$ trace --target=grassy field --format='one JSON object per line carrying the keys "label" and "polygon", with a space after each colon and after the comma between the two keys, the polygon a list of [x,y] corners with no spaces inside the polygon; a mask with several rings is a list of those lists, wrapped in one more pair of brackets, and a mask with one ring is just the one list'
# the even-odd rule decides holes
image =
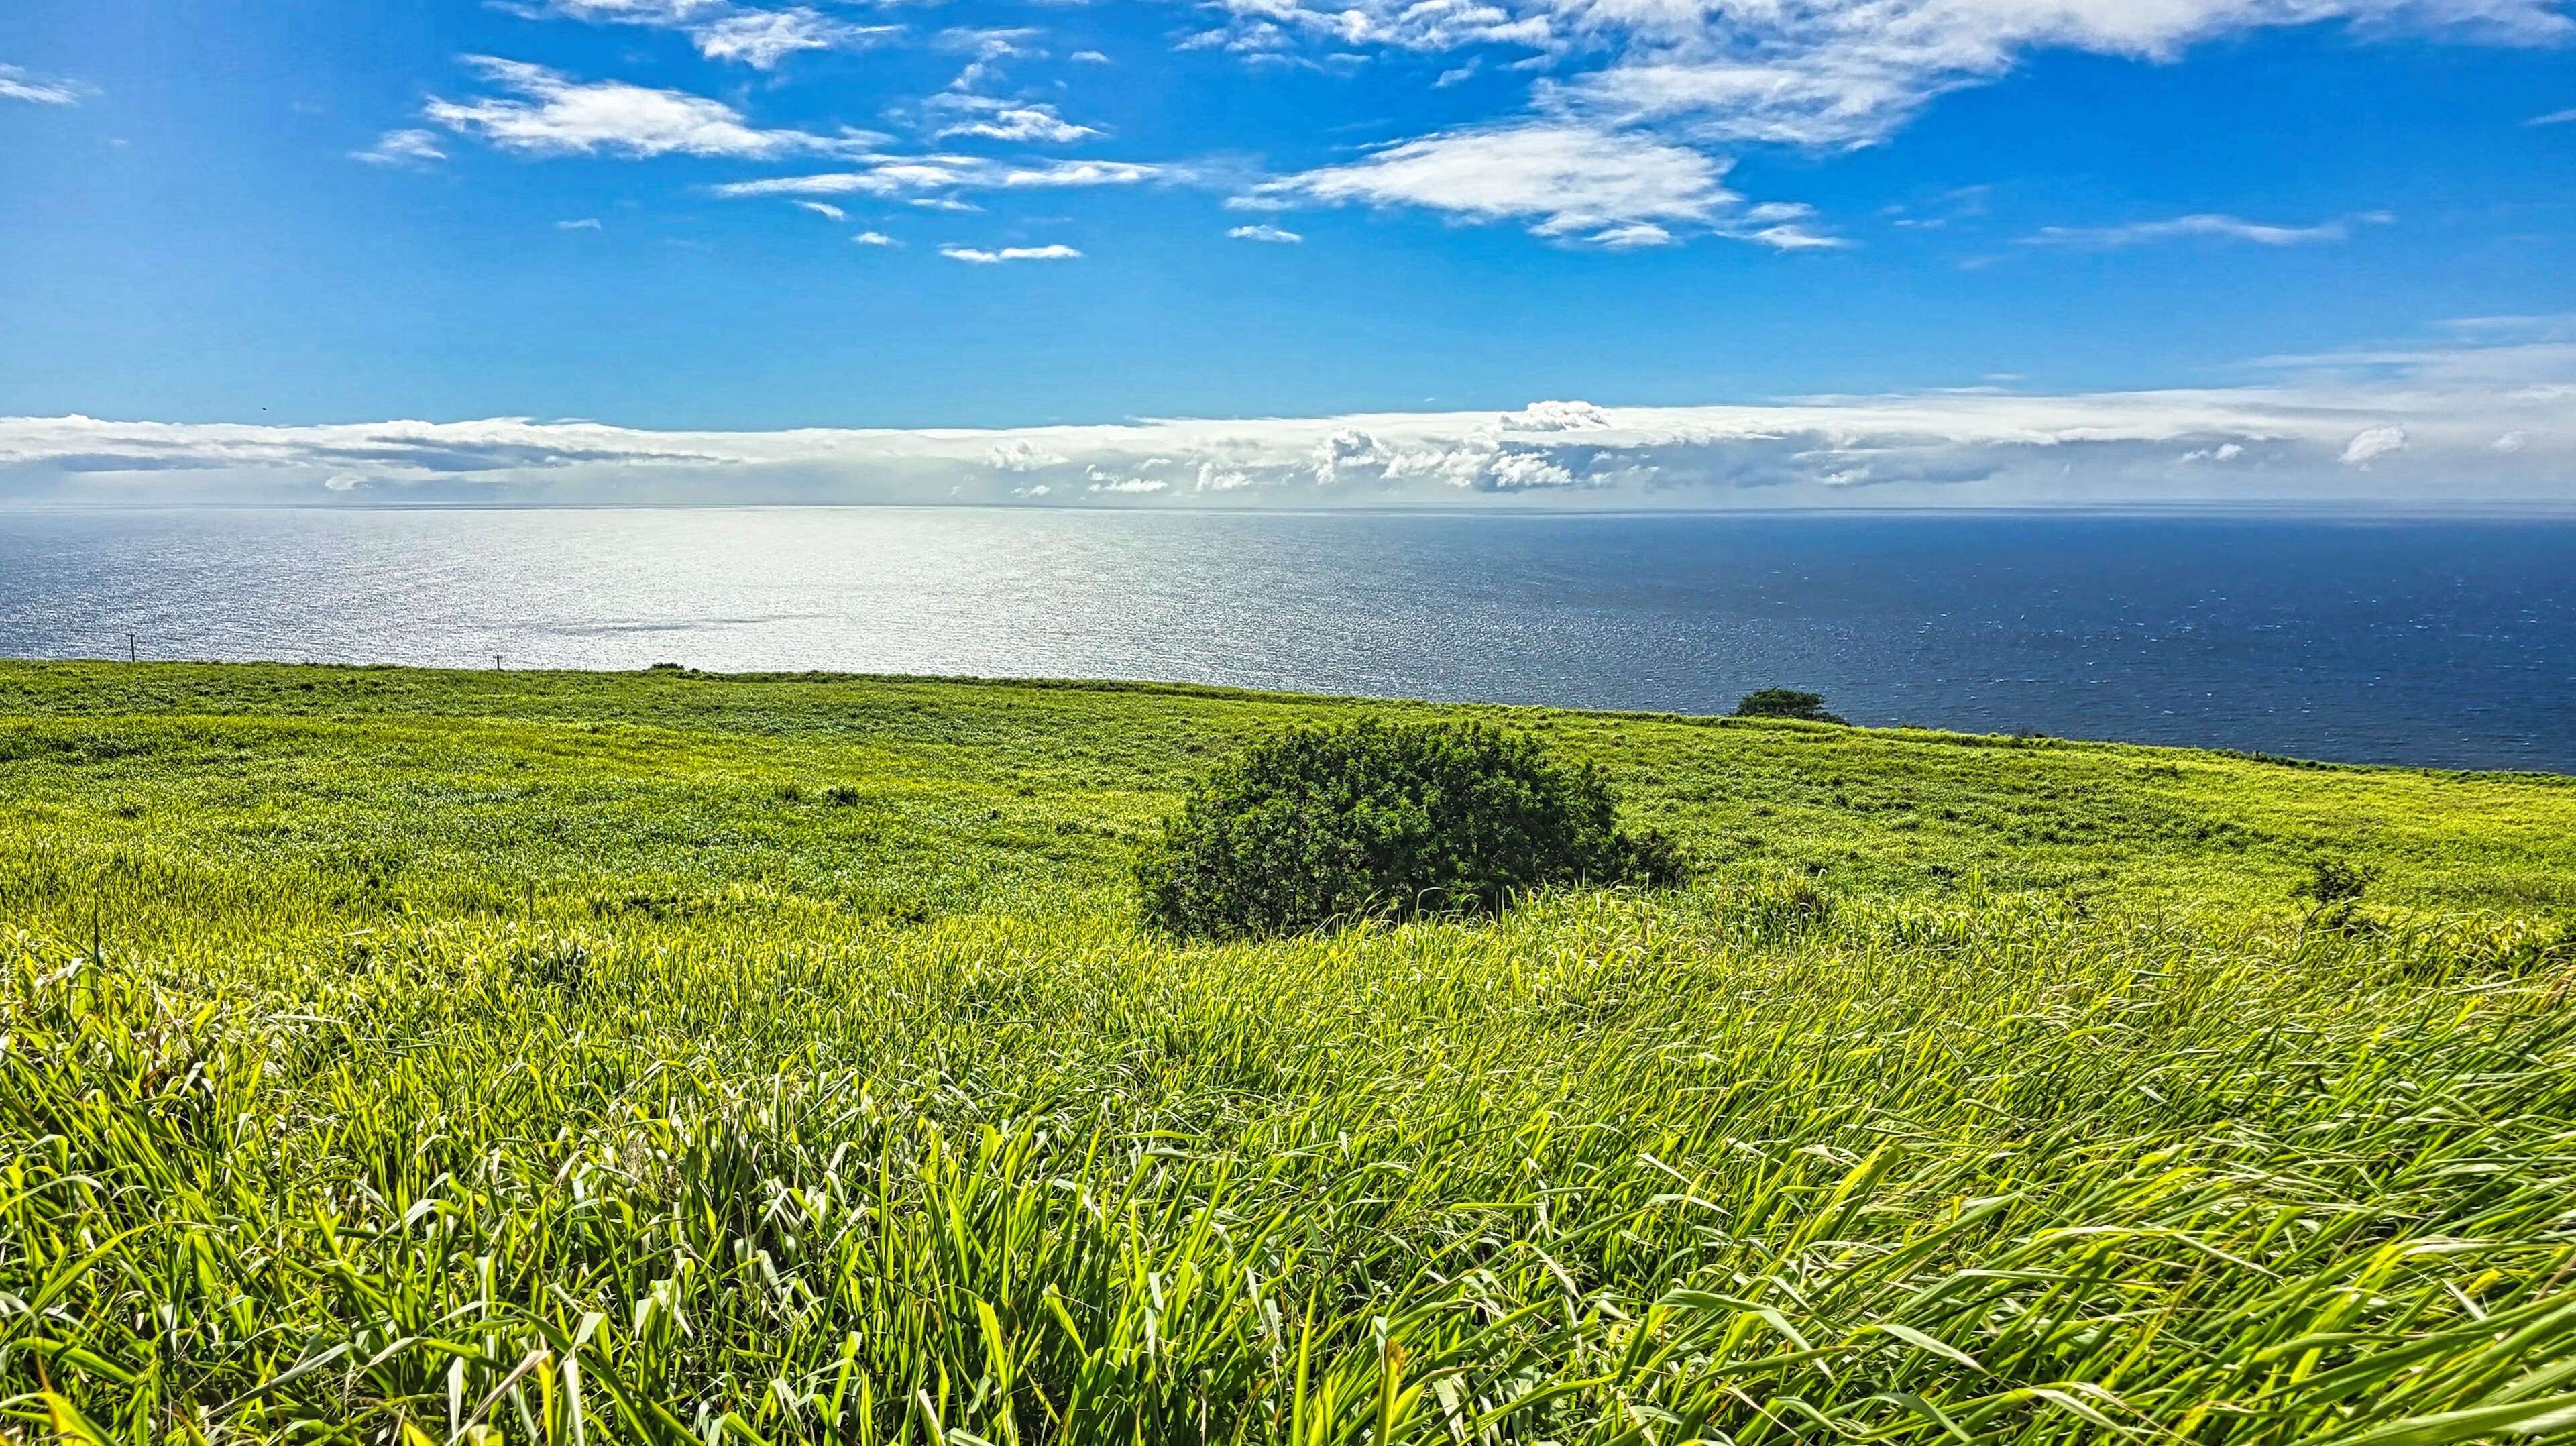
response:
{"label": "grassy field", "polygon": [[[2335,767],[2065,741],[1121,687],[836,678],[0,662],[0,1392],[12,1433],[106,1440],[1144,1442],[2338,1441],[2576,1439],[2576,779]],[[1603,764],[1641,819],[1683,840],[1702,877],[1681,893],[1548,895],[1491,922],[1438,921],[1256,946],[1184,947],[1138,931],[1125,870],[1134,843],[1216,756],[1281,724],[1360,713],[1485,715]],[[2380,870],[2354,927],[2318,927],[2291,890],[2325,854]]]}

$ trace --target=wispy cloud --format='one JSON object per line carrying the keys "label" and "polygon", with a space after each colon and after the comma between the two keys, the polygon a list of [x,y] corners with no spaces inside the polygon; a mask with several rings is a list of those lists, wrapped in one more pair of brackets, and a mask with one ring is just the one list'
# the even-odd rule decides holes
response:
{"label": "wispy cloud", "polygon": [[1585,126],[1540,122],[1449,131],[1391,145],[1357,162],[1326,167],[1257,185],[1235,204],[1250,207],[1353,203],[1420,206],[1474,221],[1522,220],[1533,233],[1554,240],[1605,240],[1641,223],[1703,223],[1737,198],[1721,184],[1725,166],[1698,151]]}
{"label": "wispy cloud", "polygon": [[972,92],[996,77],[1006,59],[1041,57],[1044,52],[1026,43],[1041,33],[1033,27],[954,27],[940,32],[932,42],[940,49],[965,52],[972,58],[951,83],[950,90],[961,93]]}
{"label": "wispy cloud", "polygon": [[2193,214],[2164,220],[2091,228],[2047,227],[2020,240],[2024,245],[2093,250],[2110,250],[2182,239],[2205,238],[2280,247],[2347,240],[2354,223],[2384,225],[2395,219],[2387,212],[2371,212],[2310,226],[2286,226],[2252,222],[2224,214]]}
{"label": "wispy cloud", "polygon": [[355,159],[378,165],[427,165],[446,159],[446,153],[440,146],[440,138],[436,133],[422,129],[400,129],[384,133],[373,147],[351,153]]}
{"label": "wispy cloud", "polygon": [[1278,244],[1293,244],[1302,242],[1303,238],[1301,234],[1265,223],[1240,226],[1229,229],[1226,233],[1227,238]]}
{"label": "wispy cloud", "polygon": [[18,66],[0,63],[0,98],[39,104],[66,106],[75,105],[94,92],[93,88],[79,81],[41,78]]}
{"label": "wispy cloud", "polygon": [[1102,135],[1098,129],[1065,121],[1052,104],[1004,100],[986,96],[949,92],[926,99],[924,109],[936,122],[935,139],[967,136],[1011,142],[1068,143]]}
{"label": "wispy cloud", "polygon": [[459,134],[474,135],[501,149],[533,156],[610,153],[640,158],[677,154],[763,159],[801,153],[865,151],[887,138],[867,132],[828,137],[802,131],[757,129],[734,107],[703,96],[616,81],[580,82],[542,66],[482,55],[470,59],[476,70],[512,96],[453,101],[433,97],[423,109],[427,118]]}
{"label": "wispy cloud", "polygon": [[540,0],[536,3],[506,5],[524,15],[566,18],[593,23],[629,24],[684,32],[704,57],[771,70],[787,57],[800,51],[856,48],[888,39],[900,33],[900,26],[857,26],[802,6],[770,10],[733,4],[726,0]]}
{"label": "wispy cloud", "polygon": [[992,264],[1029,260],[1065,260],[1081,258],[1084,253],[1068,244],[1051,244],[1037,247],[1014,247],[989,250],[952,246],[940,247],[940,254],[956,260],[977,264]]}
{"label": "wispy cloud", "polygon": [[1674,244],[1681,228],[1729,235],[1790,251],[1842,244],[1807,228],[1811,208],[1782,202],[1742,209],[1741,198],[1722,184],[1728,164],[1694,148],[1662,141],[1645,132],[1608,130],[1577,122],[1540,120],[1444,132],[1387,146],[1360,160],[1257,184],[1229,203],[1240,209],[1283,209],[1300,204],[1411,205],[1474,221],[1520,220],[1534,234],[1555,242],[1622,250]]}
{"label": "wispy cloud", "polygon": [[2523,123],[2527,126],[2546,126],[2576,122],[2576,107],[2534,117]]}
{"label": "wispy cloud", "polygon": [[872,230],[858,233],[851,237],[854,243],[874,247],[899,247],[902,243],[887,234]]}
{"label": "wispy cloud", "polygon": [[726,197],[867,195],[884,198],[907,197],[943,209],[974,209],[953,199],[953,193],[966,192],[1134,185],[1165,175],[1164,167],[1109,161],[1061,161],[1019,164],[960,154],[933,154],[917,156],[870,155],[864,168],[723,184],[715,192]]}
{"label": "wispy cloud", "polygon": [[556,228],[560,230],[584,230],[597,231],[602,229],[602,224],[598,218],[581,218],[555,222]]}
{"label": "wispy cloud", "polygon": [[1298,46],[1442,52],[1477,46],[1515,46],[1552,58],[1572,77],[1541,82],[1541,106],[1608,124],[1654,124],[1703,141],[1848,146],[1881,141],[1944,92],[2002,79],[2032,52],[2058,49],[2163,61],[2198,43],[2258,29],[2343,20],[2366,33],[2439,33],[2510,44],[2547,44],[2576,37],[2576,25],[2553,0],[2059,0],[2036,4],[1975,3],[1971,0],[1787,0],[1783,3],[1672,6],[1635,0],[1530,0],[1511,6],[1385,0],[1224,0],[1225,25],[1193,39],[1259,56]]}
{"label": "wispy cloud", "polygon": [[[2343,21],[2362,37],[2429,34],[2510,45],[2556,45],[2576,36],[2561,0],[2043,0],[1770,0],[1676,5],[1643,0],[1518,0],[1509,6],[1434,0],[1216,0],[1224,22],[1184,39],[1183,48],[1226,49],[1257,62],[1394,49],[1432,54],[1487,47],[1520,48],[1539,70],[1523,118],[1412,138],[1364,160],[1274,182],[1267,198],[1424,205],[1470,219],[1532,218],[1544,238],[1634,247],[1699,228],[1793,251],[1833,247],[1837,239],[1797,220],[1743,228],[1724,224],[1723,151],[1752,144],[1843,149],[1884,142],[1943,94],[2004,79],[2033,54],[2054,49],[2168,62],[2196,44],[2267,28]],[[2230,223],[2237,238],[2271,245],[2332,238],[2331,228],[2267,227],[2214,217],[2182,219],[2184,229]],[[1524,186],[1511,186],[1508,168],[1475,164],[1543,143],[1556,153]],[[2121,230],[2079,240],[2072,231],[2039,244],[2137,244],[2159,233]],[[1442,73],[1436,84],[1454,84],[1473,75],[1482,53]],[[1549,186],[1570,186],[1566,205],[1546,204]]]}
{"label": "wispy cloud", "polygon": [[792,204],[825,217],[835,222],[847,220],[847,213],[843,208],[829,203],[810,199],[795,199]]}

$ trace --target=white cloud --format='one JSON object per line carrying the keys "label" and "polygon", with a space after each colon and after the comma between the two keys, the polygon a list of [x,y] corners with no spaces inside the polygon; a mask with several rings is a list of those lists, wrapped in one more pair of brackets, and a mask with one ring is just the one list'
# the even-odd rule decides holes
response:
{"label": "white cloud", "polygon": [[843,208],[823,201],[802,198],[793,200],[791,204],[825,217],[835,223],[847,220],[847,213]]}
{"label": "white cloud", "polygon": [[2386,212],[2371,212],[2310,226],[2298,227],[2257,223],[2222,214],[2192,214],[2165,220],[2096,228],[2045,227],[2020,241],[2025,245],[2091,250],[2110,250],[2177,239],[2204,238],[2246,242],[2275,247],[2348,240],[2351,222],[2386,224],[2394,219]]}
{"label": "white cloud", "polygon": [[620,23],[683,31],[706,58],[744,63],[761,70],[774,69],[784,58],[800,51],[858,47],[888,38],[901,30],[895,26],[860,27],[836,20],[803,5],[774,11],[734,4],[727,0],[548,0],[534,5],[504,6],[531,15],[547,15],[595,23]]}
{"label": "white cloud", "polygon": [[1075,52],[1067,58],[1074,62],[1106,65],[1112,63],[1109,56],[1100,51],[1087,49]]}
{"label": "white cloud", "polygon": [[81,417],[0,419],[0,499],[269,500],[324,497],[332,477],[364,476],[368,495],[431,501],[511,496],[528,500],[1001,501],[1044,484],[1059,498],[1352,505],[1557,499],[1555,506],[1684,507],[1894,506],[2377,501],[2441,508],[2495,501],[2564,509],[2576,504],[2575,343],[2367,352],[2355,378],[2350,358],[2300,361],[2291,379],[2240,388],[2033,395],[1980,390],[1798,400],[1759,405],[1633,408],[1544,400],[1514,412],[1431,412],[976,430],[810,429],[770,432],[681,432],[519,419],[285,427],[100,421]]}
{"label": "white cloud", "polygon": [[489,79],[518,98],[485,97],[458,103],[435,97],[423,109],[428,118],[461,134],[475,134],[501,149],[532,155],[615,153],[639,158],[675,154],[761,159],[797,153],[858,151],[884,138],[857,134],[829,138],[793,130],[761,130],[748,125],[740,112],[722,102],[684,92],[650,88],[617,81],[582,83],[540,66],[491,57],[473,57],[471,63]]}
{"label": "white cloud", "polygon": [[2526,431],[2516,430],[2500,436],[2489,445],[2489,450],[2500,455],[2511,455],[2525,450],[2530,445],[2530,434]]}
{"label": "white cloud", "polygon": [[2403,426],[2388,425],[2366,429],[2353,436],[2338,459],[2342,466],[2367,468],[2374,461],[2405,449],[2409,443],[2409,434]]}
{"label": "white cloud", "polygon": [[1881,141],[1944,92],[2000,80],[2033,52],[2058,49],[2169,62],[2193,44],[2253,30],[2342,20],[2366,33],[2433,32],[2513,44],[2561,42],[2576,29],[2554,0],[1502,0],[1327,0],[1225,0],[1227,24],[1195,41],[1264,56],[1305,44],[1334,48],[1389,47],[1432,52],[1495,44],[1523,47],[1563,69],[1589,65],[1568,79],[1543,82],[1536,98],[1550,111],[1610,125],[1652,124],[1701,141],[1843,146]]}
{"label": "white cloud", "polygon": [[1692,147],[1668,143],[1645,131],[1607,129],[1553,118],[1455,130],[1389,145],[1358,161],[1264,182],[1228,201],[1235,209],[1278,210],[1304,204],[1416,205],[1475,222],[1521,219],[1533,234],[1557,243],[1620,251],[1678,244],[1677,228],[1693,228],[1790,251],[1847,245],[1803,225],[1814,209],[1799,203],[1768,203],[1739,210],[1740,197],[1721,184],[1728,164]]}
{"label": "white cloud", "polygon": [[1534,234],[1557,240],[1592,240],[1607,245],[1636,244],[1639,223],[1707,223],[1737,198],[1720,184],[1726,166],[1699,152],[1638,135],[1547,121],[1445,132],[1389,146],[1357,162],[1323,168],[1255,186],[1247,197],[1253,203],[1418,205],[1477,221],[1524,220]]}
{"label": "white cloud", "polygon": [[934,139],[967,136],[1011,142],[1066,143],[1101,135],[1100,130],[1064,121],[1054,106],[1042,103],[1009,101],[983,96],[944,92],[925,101],[924,110],[935,116],[944,114],[959,117],[935,129]]}
{"label": "white cloud", "polygon": [[1302,235],[1271,224],[1263,223],[1230,228],[1225,234],[1230,239],[1282,244],[1292,244],[1302,242]]}
{"label": "white cloud", "polygon": [[[2267,28],[2342,22],[2364,38],[2404,33],[2518,45],[2560,44],[2576,34],[2562,0],[1216,0],[1225,22],[1184,40],[1183,48],[1225,48],[1264,65],[1297,62],[1302,50],[1349,57],[1373,47],[1440,53],[1473,46],[1515,46],[1530,53],[1511,68],[1540,68],[1527,117],[1411,138],[1362,161],[1276,181],[1247,198],[1252,204],[1349,201],[1425,205],[1471,219],[1534,218],[1543,236],[1633,248],[1690,225],[1793,252],[1848,244],[1797,220],[1729,225],[1717,181],[1727,164],[1708,149],[1756,143],[1839,149],[1883,142],[1942,94],[2003,79],[2035,52],[2066,50],[2168,63],[2196,44]],[[2206,215],[2135,228],[2043,233],[2036,244],[2126,245],[2180,234],[2222,235],[2274,245],[2343,238],[2348,222],[2298,229]],[[1474,163],[1546,137],[1561,151],[1581,146],[1599,163],[1537,173],[1574,186],[1566,206],[1547,205],[1545,181],[1512,188]],[[1600,192],[1614,150],[1634,161],[1628,182],[1655,181],[1612,205]],[[1441,73],[1435,87],[1468,79],[1483,56]]]}
{"label": "white cloud", "polygon": [[1660,247],[1674,244],[1674,237],[1665,227],[1648,222],[1635,222],[1604,229],[1588,239],[1605,250],[1619,251]]}
{"label": "white cloud", "polygon": [[913,203],[951,210],[974,210],[948,193],[997,190],[1065,188],[1137,184],[1166,174],[1162,167],[1107,161],[1058,161],[1017,165],[954,153],[917,156],[868,155],[861,169],[731,183],[715,187],[716,194],[729,197],[867,195],[884,198],[915,197]]}
{"label": "white cloud", "polygon": [[444,160],[447,154],[439,147],[440,138],[433,132],[420,129],[402,129],[385,133],[370,149],[351,153],[354,158],[378,165],[422,165]]}
{"label": "white cloud", "polygon": [[1048,187],[1079,187],[1134,184],[1164,174],[1164,168],[1134,163],[1094,161],[1060,161],[1034,166],[1011,167],[1002,171],[998,184],[1005,188]]}
{"label": "white cloud", "polygon": [[934,43],[942,49],[969,52],[972,58],[951,83],[951,92],[969,93],[995,76],[1003,59],[1043,56],[1044,52],[1020,43],[1042,33],[1032,27],[954,27],[939,33]]}
{"label": "white cloud", "polygon": [[2523,123],[2528,126],[2544,126],[2576,122],[2576,108],[2569,109],[2534,117]]}
{"label": "white cloud", "polygon": [[882,232],[872,231],[865,231],[852,236],[854,243],[875,247],[897,247],[902,243]]}
{"label": "white cloud", "polygon": [[783,11],[742,11],[693,29],[692,35],[701,53],[711,59],[738,61],[761,70],[774,69],[783,58],[801,51],[860,47],[892,36],[899,27],[860,27],[827,18],[810,9],[799,8]]}
{"label": "white cloud", "polygon": [[1505,429],[1530,432],[1567,432],[1606,429],[1613,425],[1610,414],[1598,406],[1582,401],[1551,401],[1533,402],[1519,412],[1503,414],[1498,420]]}
{"label": "white cloud", "polygon": [[92,88],[77,81],[42,79],[16,65],[0,64],[0,98],[39,104],[68,106],[75,105],[92,92]]}
{"label": "white cloud", "polygon": [[2241,444],[2230,442],[2211,448],[2201,448],[2184,453],[2179,460],[2186,462],[2214,461],[2223,463],[2235,461],[2244,454],[2245,449]]}
{"label": "white cloud", "polygon": [[1022,260],[1059,260],[1080,258],[1084,253],[1068,245],[1051,244],[1038,247],[1012,247],[988,250],[951,246],[940,248],[940,254],[958,260],[978,264],[991,264]]}
{"label": "white cloud", "polygon": [[602,230],[602,223],[596,218],[582,218],[576,219],[555,222],[556,230]]}
{"label": "white cloud", "polygon": [[987,465],[999,470],[1018,472],[1028,472],[1066,464],[1070,459],[1039,447],[1027,439],[1014,439],[995,445],[987,455]]}

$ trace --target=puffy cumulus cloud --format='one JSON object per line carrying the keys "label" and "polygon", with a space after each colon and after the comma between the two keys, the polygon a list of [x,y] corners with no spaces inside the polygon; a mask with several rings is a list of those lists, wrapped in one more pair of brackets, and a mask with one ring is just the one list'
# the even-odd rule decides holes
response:
{"label": "puffy cumulus cloud", "polygon": [[2371,212],[2306,227],[2283,226],[2251,222],[2223,214],[2195,214],[2164,220],[2095,228],[2046,227],[2022,240],[2022,244],[2089,250],[2111,250],[2178,239],[2203,238],[2245,242],[2274,247],[2347,240],[2353,223],[2388,224],[2394,218],[2387,212]]}
{"label": "puffy cumulus cloud", "polygon": [[2357,383],[2323,372],[2242,388],[2043,395],[1983,391],[1808,399],[1764,405],[1631,408],[1547,399],[1509,413],[1415,413],[977,430],[644,431],[594,423],[509,420],[288,427],[100,421],[81,417],[0,419],[0,496],[25,499],[258,500],[330,497],[332,478],[365,477],[365,495],[426,500],[1012,501],[1015,497],[1130,504],[1527,505],[1703,508],[1841,505],[2052,505],[2382,500],[2430,507],[2496,501],[2576,507],[2576,354],[2503,346],[2475,356],[2433,350]]}
{"label": "puffy cumulus cloud", "polygon": [[1370,433],[1355,427],[1345,427],[1326,438],[1317,449],[1314,469],[1315,481],[1322,485],[1331,485],[1349,474],[1365,475],[1380,472],[1389,460],[1389,454]]}
{"label": "puffy cumulus cloud", "polygon": [[544,3],[505,5],[523,15],[560,17],[593,23],[630,24],[684,32],[706,58],[750,65],[755,69],[772,70],[788,56],[801,51],[854,48],[886,39],[900,32],[897,26],[856,26],[803,6],[772,10],[733,4],[728,0],[548,0]]}
{"label": "puffy cumulus cloud", "polygon": [[987,455],[987,465],[999,470],[1015,472],[1030,472],[1066,464],[1070,460],[1062,455],[1042,448],[1026,438],[1013,438],[995,445]]}
{"label": "puffy cumulus cloud", "polygon": [[1533,403],[1518,412],[1504,414],[1499,421],[1507,429],[1532,432],[1556,432],[1604,429],[1613,425],[1610,414],[1600,407],[1582,401],[1543,401]]}
{"label": "puffy cumulus cloud", "polygon": [[1303,242],[1303,236],[1299,233],[1266,223],[1240,226],[1228,229],[1225,234],[1228,238],[1276,244],[1295,244]]}
{"label": "puffy cumulus cloud", "polygon": [[2351,437],[2338,461],[2345,466],[2366,468],[2375,461],[2405,449],[2409,444],[2409,434],[2403,426],[2387,425],[2367,429]]}
{"label": "puffy cumulus cloud", "polygon": [[457,133],[476,136],[501,149],[534,156],[606,153],[641,158],[675,154],[764,159],[800,153],[864,151],[886,138],[861,132],[830,138],[801,131],[756,129],[733,107],[703,96],[616,81],[582,82],[538,65],[485,56],[471,58],[476,69],[510,96],[454,101],[433,97],[424,108],[425,117]]}

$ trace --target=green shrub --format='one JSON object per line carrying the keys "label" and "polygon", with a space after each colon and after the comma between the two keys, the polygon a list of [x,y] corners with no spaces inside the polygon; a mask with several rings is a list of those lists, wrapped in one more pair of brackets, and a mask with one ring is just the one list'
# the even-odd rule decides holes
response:
{"label": "green shrub", "polygon": [[1777,687],[1760,690],[1744,695],[1735,711],[1735,716],[1790,718],[1837,724],[1846,724],[1846,719],[1825,710],[1822,694]]}
{"label": "green shrub", "polygon": [[2379,873],[2377,865],[2357,863],[2337,856],[2321,855],[2310,861],[2311,877],[2291,890],[2294,897],[2315,901],[2309,915],[2309,925],[2352,933],[2385,927],[2359,911],[2360,901]]}
{"label": "green shrub", "polygon": [[2376,866],[2356,863],[2336,856],[2319,856],[2311,861],[2311,877],[2293,889],[2293,896],[2310,899],[2321,907],[2357,903],[2380,872]]}
{"label": "green shrub", "polygon": [[1687,874],[1677,848],[1658,832],[1620,830],[1615,796],[1596,767],[1558,763],[1532,738],[1472,723],[1398,726],[1365,723],[1293,730],[1231,759],[1190,796],[1135,865],[1144,915],[1150,924],[1181,936],[1226,939],[1294,933],[1367,918],[1402,918],[1425,912],[1495,912],[1516,892],[1556,884],[1676,884]]}

